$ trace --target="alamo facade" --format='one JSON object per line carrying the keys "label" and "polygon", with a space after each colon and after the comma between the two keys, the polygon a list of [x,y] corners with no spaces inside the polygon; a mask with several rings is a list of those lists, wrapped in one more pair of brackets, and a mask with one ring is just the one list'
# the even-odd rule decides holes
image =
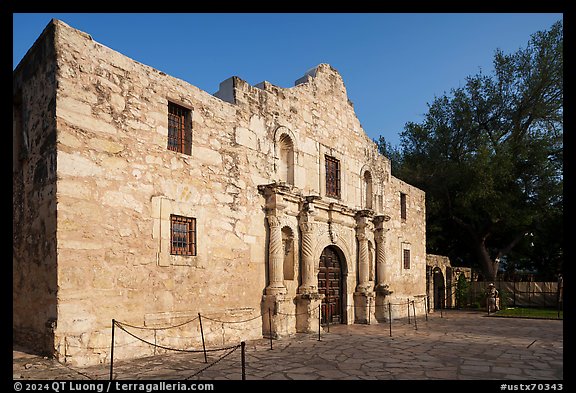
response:
{"label": "alamo facade", "polygon": [[[266,81],[254,86],[235,76],[224,81],[213,95],[97,43],[89,35],[53,19],[13,72],[13,339],[77,365],[109,361],[113,318],[144,329],[145,339],[180,348],[198,348],[200,335],[196,324],[182,324],[202,314],[207,347],[270,336],[281,338],[299,332],[313,332],[320,323],[379,323],[390,317],[386,305],[426,296],[425,193],[391,175],[390,164],[362,129],[338,71],[323,63],[304,74],[291,88],[280,88]],[[125,334],[117,334],[115,359],[149,355],[155,350]],[[406,317],[407,307],[391,308],[391,318]],[[424,301],[415,302],[416,315],[425,313]],[[153,330],[181,324],[180,328]]]}

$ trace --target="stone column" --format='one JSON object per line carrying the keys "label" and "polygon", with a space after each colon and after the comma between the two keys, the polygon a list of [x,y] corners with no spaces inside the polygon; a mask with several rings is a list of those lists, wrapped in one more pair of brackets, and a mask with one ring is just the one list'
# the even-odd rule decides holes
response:
{"label": "stone column", "polygon": [[375,226],[375,232],[374,237],[376,245],[376,284],[375,288],[376,296],[375,302],[376,306],[376,318],[380,321],[388,320],[388,303],[385,297],[393,292],[389,290],[390,282],[388,275],[388,268],[386,264],[385,237],[386,233],[389,229],[384,227],[384,223],[389,221],[391,217],[384,215],[379,215],[374,217],[373,222]]}
{"label": "stone column", "polygon": [[301,266],[302,282],[298,290],[298,294],[302,294],[318,292],[317,285],[317,280],[314,273],[313,244],[314,234],[314,226],[312,214],[309,212],[305,212],[301,215],[299,224],[301,231]]}
{"label": "stone column", "polygon": [[359,283],[355,291],[364,293],[369,291],[370,284],[369,281],[369,270],[368,247],[368,241],[366,233],[364,228],[357,228],[358,250],[359,254],[358,265],[358,269]]}
{"label": "stone column", "polygon": [[265,289],[261,305],[263,318],[263,335],[275,338],[289,335],[295,332],[294,320],[291,316],[294,312],[293,300],[286,298],[287,289],[284,284],[284,272],[283,268],[284,258],[284,251],[282,239],[282,228],[280,219],[286,206],[283,196],[290,192],[289,187],[273,183],[271,184],[258,186],[258,190],[266,199],[265,211],[269,229],[268,252],[268,284]]}
{"label": "stone column", "polygon": [[299,225],[301,230],[301,266],[302,282],[298,290],[298,295],[296,301],[296,308],[297,312],[296,321],[296,330],[299,332],[309,332],[316,331],[318,327],[318,319],[320,315],[318,306],[320,305],[322,297],[318,292],[317,279],[314,268],[315,264],[313,250],[315,235],[314,217],[315,213],[313,203],[314,199],[318,199],[320,197],[307,196],[301,212]]}
{"label": "stone column", "polygon": [[267,219],[269,227],[269,284],[266,289],[266,294],[273,295],[286,293],[286,288],[283,282],[283,264],[284,256],[282,238],[281,228],[279,219],[275,216],[269,215]]}
{"label": "stone column", "polygon": [[359,283],[354,294],[355,314],[355,322],[368,324],[376,321],[374,317],[369,314],[374,314],[374,294],[369,279],[369,266],[368,245],[367,230],[368,232],[369,219],[373,212],[369,210],[361,210],[356,215],[357,226],[356,231],[358,242],[358,271]]}

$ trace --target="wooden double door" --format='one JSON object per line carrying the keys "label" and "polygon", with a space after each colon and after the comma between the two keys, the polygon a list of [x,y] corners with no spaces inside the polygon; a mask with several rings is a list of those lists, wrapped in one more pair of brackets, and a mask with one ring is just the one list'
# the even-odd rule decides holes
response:
{"label": "wooden double door", "polygon": [[318,278],[318,292],[325,295],[321,305],[321,310],[322,314],[321,319],[321,324],[332,323],[342,323],[343,319],[343,312],[342,308],[343,284],[342,263],[337,251],[334,247],[330,246],[323,250],[320,258]]}

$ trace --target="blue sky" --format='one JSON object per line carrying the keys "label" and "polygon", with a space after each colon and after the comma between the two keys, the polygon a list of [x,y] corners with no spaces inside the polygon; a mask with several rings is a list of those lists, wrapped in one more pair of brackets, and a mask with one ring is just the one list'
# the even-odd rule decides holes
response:
{"label": "blue sky", "polygon": [[399,134],[407,121],[420,122],[434,98],[464,84],[466,76],[476,74],[481,68],[484,73],[491,73],[494,51],[498,48],[509,54],[527,45],[531,34],[548,28],[563,17],[560,13],[273,13],[168,14],[138,13],[131,14],[65,13],[25,14],[13,14],[13,64],[14,68],[52,18],[60,19],[71,26],[90,34],[94,40],[131,58],[188,82],[212,94],[217,91],[220,82],[234,75],[253,85],[265,80],[280,87],[289,87],[309,69],[321,63],[328,63],[340,72],[357,115],[366,133],[372,138],[382,135],[395,146],[400,142]]}

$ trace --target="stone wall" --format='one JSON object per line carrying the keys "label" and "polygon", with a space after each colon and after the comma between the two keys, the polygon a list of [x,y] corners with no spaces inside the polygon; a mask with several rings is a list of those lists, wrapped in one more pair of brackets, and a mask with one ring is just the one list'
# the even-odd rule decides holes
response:
{"label": "stone wall", "polygon": [[[383,293],[387,301],[394,302],[425,295],[425,193],[390,175],[390,161],[378,154],[376,145],[365,135],[348,99],[341,75],[326,63],[309,71],[293,88],[280,88],[265,81],[253,87],[236,76],[224,81],[213,96],[181,80],[130,59],[92,40],[90,36],[55,20],[49,27],[54,31],[57,71],[44,77],[58,85],[33,87],[56,95],[57,211],[49,216],[57,222],[56,240],[51,243],[57,250],[57,274],[49,275],[58,282],[58,320],[54,341],[59,359],[79,364],[109,361],[112,319],[147,328],[182,324],[201,314],[206,317],[204,329],[208,346],[217,346],[263,336],[268,326],[267,317],[257,318],[270,304],[281,304],[282,313],[296,315],[298,296],[303,294],[303,257],[311,262],[306,280],[318,272],[318,261],[325,246],[337,246],[345,260],[345,323],[365,321],[357,309],[360,300],[359,281],[365,280],[370,294],[377,283],[377,236],[381,236],[385,274],[389,291]],[[167,150],[169,101],[191,110],[192,143],[191,156]],[[197,256],[179,256],[170,254],[170,214],[196,218]],[[148,340],[176,347],[200,346],[199,324],[195,321],[175,329],[141,331]],[[115,359],[157,353],[120,330],[116,336]],[[327,155],[340,161],[340,197],[326,196],[325,161]],[[270,280],[278,274],[271,243],[273,237],[291,245],[282,258],[280,282]],[[274,315],[285,334],[309,323]],[[406,195],[406,220],[400,217],[401,194]],[[268,290],[272,284],[283,286],[280,303],[274,290]],[[303,230],[311,232],[304,257]],[[404,267],[404,250],[410,250],[410,266]],[[359,263],[359,255],[366,255],[366,264]],[[404,309],[396,311],[395,318],[405,315]],[[223,325],[221,321],[248,321]]]}
{"label": "stone wall", "polygon": [[[59,71],[57,96],[58,148],[58,231],[59,321],[56,338],[59,353],[76,362],[90,362],[95,354],[103,363],[109,355],[111,319],[138,326],[161,327],[178,324],[201,314],[219,319],[242,320],[259,313],[261,292],[265,286],[263,214],[257,207],[260,198],[250,176],[264,179],[270,168],[263,166],[247,170],[252,155],[240,154],[234,141],[237,108],[188,84],[125,57],[91,40],[89,36],[58,22]],[[193,146],[191,156],[167,150],[167,107],[169,100],[192,109]],[[177,214],[196,218],[198,251],[195,257],[169,255],[169,214]],[[249,326],[240,332],[222,332],[219,323],[211,327],[206,323],[207,346],[259,337],[262,331]],[[198,325],[194,323],[178,329],[161,331],[165,341],[179,347],[201,343]],[[128,357],[147,350],[126,334],[119,334],[117,358]]]}
{"label": "stone wall", "polygon": [[426,254],[426,272],[428,303],[431,312],[439,308],[452,308],[457,307],[457,284],[461,274],[469,283],[471,280],[471,269],[467,267],[456,267],[451,265],[450,259],[446,256],[431,254]]}
{"label": "stone wall", "polygon": [[54,119],[56,103],[55,90],[57,82],[55,78],[56,58],[54,43],[55,26],[49,24],[14,72],[13,91],[13,282],[12,290],[13,328],[13,339],[15,343],[24,343],[33,349],[48,353],[53,353],[53,331],[57,317],[56,235],[56,126]]}

